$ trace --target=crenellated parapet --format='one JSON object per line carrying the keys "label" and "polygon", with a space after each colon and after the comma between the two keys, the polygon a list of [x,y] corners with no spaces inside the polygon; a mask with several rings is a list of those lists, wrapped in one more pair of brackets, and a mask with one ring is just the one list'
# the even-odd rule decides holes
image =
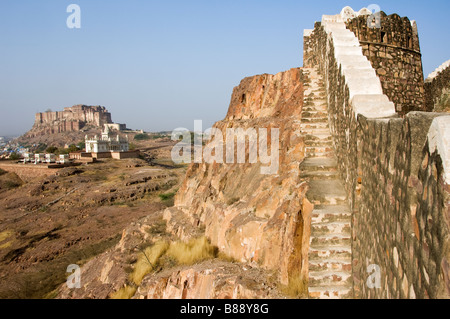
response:
{"label": "crenellated parapet", "polygon": [[431,73],[425,81],[425,99],[426,107],[427,111],[442,112],[450,112],[450,60],[448,60]]}

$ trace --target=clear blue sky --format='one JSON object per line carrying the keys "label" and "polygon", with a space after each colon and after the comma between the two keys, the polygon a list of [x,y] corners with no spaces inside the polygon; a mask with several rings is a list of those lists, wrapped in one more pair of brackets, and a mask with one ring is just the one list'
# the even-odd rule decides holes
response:
{"label": "clear blue sky", "polygon": [[[245,77],[265,73],[275,73],[302,65],[302,29],[313,28],[314,22],[320,20],[322,14],[337,14],[347,4],[357,10],[376,2],[387,14],[396,13],[418,21],[425,76],[450,58],[449,19],[450,1],[287,1],[243,0],[239,1],[213,0],[198,1],[90,0],[1,0],[0,5],[0,135],[16,135],[25,133],[33,125],[34,113],[48,109],[57,110],[77,104],[102,105],[108,108],[116,122],[127,123],[130,128],[152,131],[172,130],[178,127],[192,128],[194,119],[203,119],[205,129],[225,117],[233,88]],[[66,8],[73,2],[81,7],[81,29],[68,29]]]}

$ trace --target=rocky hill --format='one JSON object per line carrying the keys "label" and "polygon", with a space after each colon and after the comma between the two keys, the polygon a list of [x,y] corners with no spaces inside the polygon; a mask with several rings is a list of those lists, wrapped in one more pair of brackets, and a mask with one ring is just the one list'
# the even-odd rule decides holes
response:
{"label": "rocky hill", "polygon": [[27,144],[36,144],[43,143],[48,145],[63,146],[66,144],[78,143],[84,139],[85,134],[94,132],[98,133],[105,124],[113,124],[110,112],[103,106],[75,105],[71,107],[67,107],[62,111],[53,111],[49,110],[45,112],[35,114],[35,121],[33,127],[17,141]]}

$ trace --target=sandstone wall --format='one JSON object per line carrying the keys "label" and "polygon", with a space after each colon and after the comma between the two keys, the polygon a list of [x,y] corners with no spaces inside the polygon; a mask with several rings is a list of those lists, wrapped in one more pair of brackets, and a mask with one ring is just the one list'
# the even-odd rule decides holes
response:
{"label": "sandstone wall", "polygon": [[367,21],[368,16],[364,15],[355,18],[347,22],[347,28],[355,34],[359,41],[362,47],[364,56],[368,58],[380,79],[383,89],[383,91],[396,106],[396,111],[403,115],[411,111],[425,111],[425,105],[424,78],[418,33],[415,21],[411,21],[406,17],[402,18],[396,14],[386,16],[385,12],[380,12],[381,28],[368,28]]}
{"label": "sandstone wall", "polygon": [[[345,181],[353,211],[352,234],[353,272],[354,291],[357,298],[437,298],[450,296],[449,270],[448,263],[450,257],[449,244],[449,183],[448,174],[450,126],[434,124],[443,114],[412,112],[404,120],[397,117],[394,105],[382,91],[380,81],[361,49],[361,45],[355,36],[349,34],[343,21],[339,16],[324,16],[321,23],[316,23],[314,31],[305,32],[305,66],[319,66],[323,73],[327,89],[331,128],[341,173]],[[376,264],[381,272],[381,287],[372,288],[367,283],[369,266]]]}
{"label": "sandstone wall", "polygon": [[436,71],[429,75],[425,82],[425,101],[427,111],[442,112],[450,112],[450,60],[440,66]]}

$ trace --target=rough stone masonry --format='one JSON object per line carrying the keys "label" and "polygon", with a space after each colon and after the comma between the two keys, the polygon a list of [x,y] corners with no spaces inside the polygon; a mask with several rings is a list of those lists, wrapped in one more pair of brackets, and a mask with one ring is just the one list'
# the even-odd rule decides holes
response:
{"label": "rough stone masonry", "polygon": [[[334,145],[352,208],[352,229],[353,289],[355,298],[450,298],[449,266],[450,252],[449,240],[450,208],[449,160],[450,154],[450,116],[444,113],[414,112],[409,111],[431,109],[425,104],[417,28],[405,18],[381,14],[381,29],[367,30],[362,24],[369,15],[363,10],[356,14],[351,8],[345,8],[341,14],[333,16],[323,16],[322,21],[315,24],[314,30],[305,31],[304,66],[319,66],[326,83],[330,124]],[[374,288],[367,284],[368,270],[371,265],[377,265],[381,271],[381,286]],[[436,100],[448,84],[437,79],[437,88],[432,89],[430,83],[429,96]],[[439,71],[441,79],[445,77],[445,68]]]}

